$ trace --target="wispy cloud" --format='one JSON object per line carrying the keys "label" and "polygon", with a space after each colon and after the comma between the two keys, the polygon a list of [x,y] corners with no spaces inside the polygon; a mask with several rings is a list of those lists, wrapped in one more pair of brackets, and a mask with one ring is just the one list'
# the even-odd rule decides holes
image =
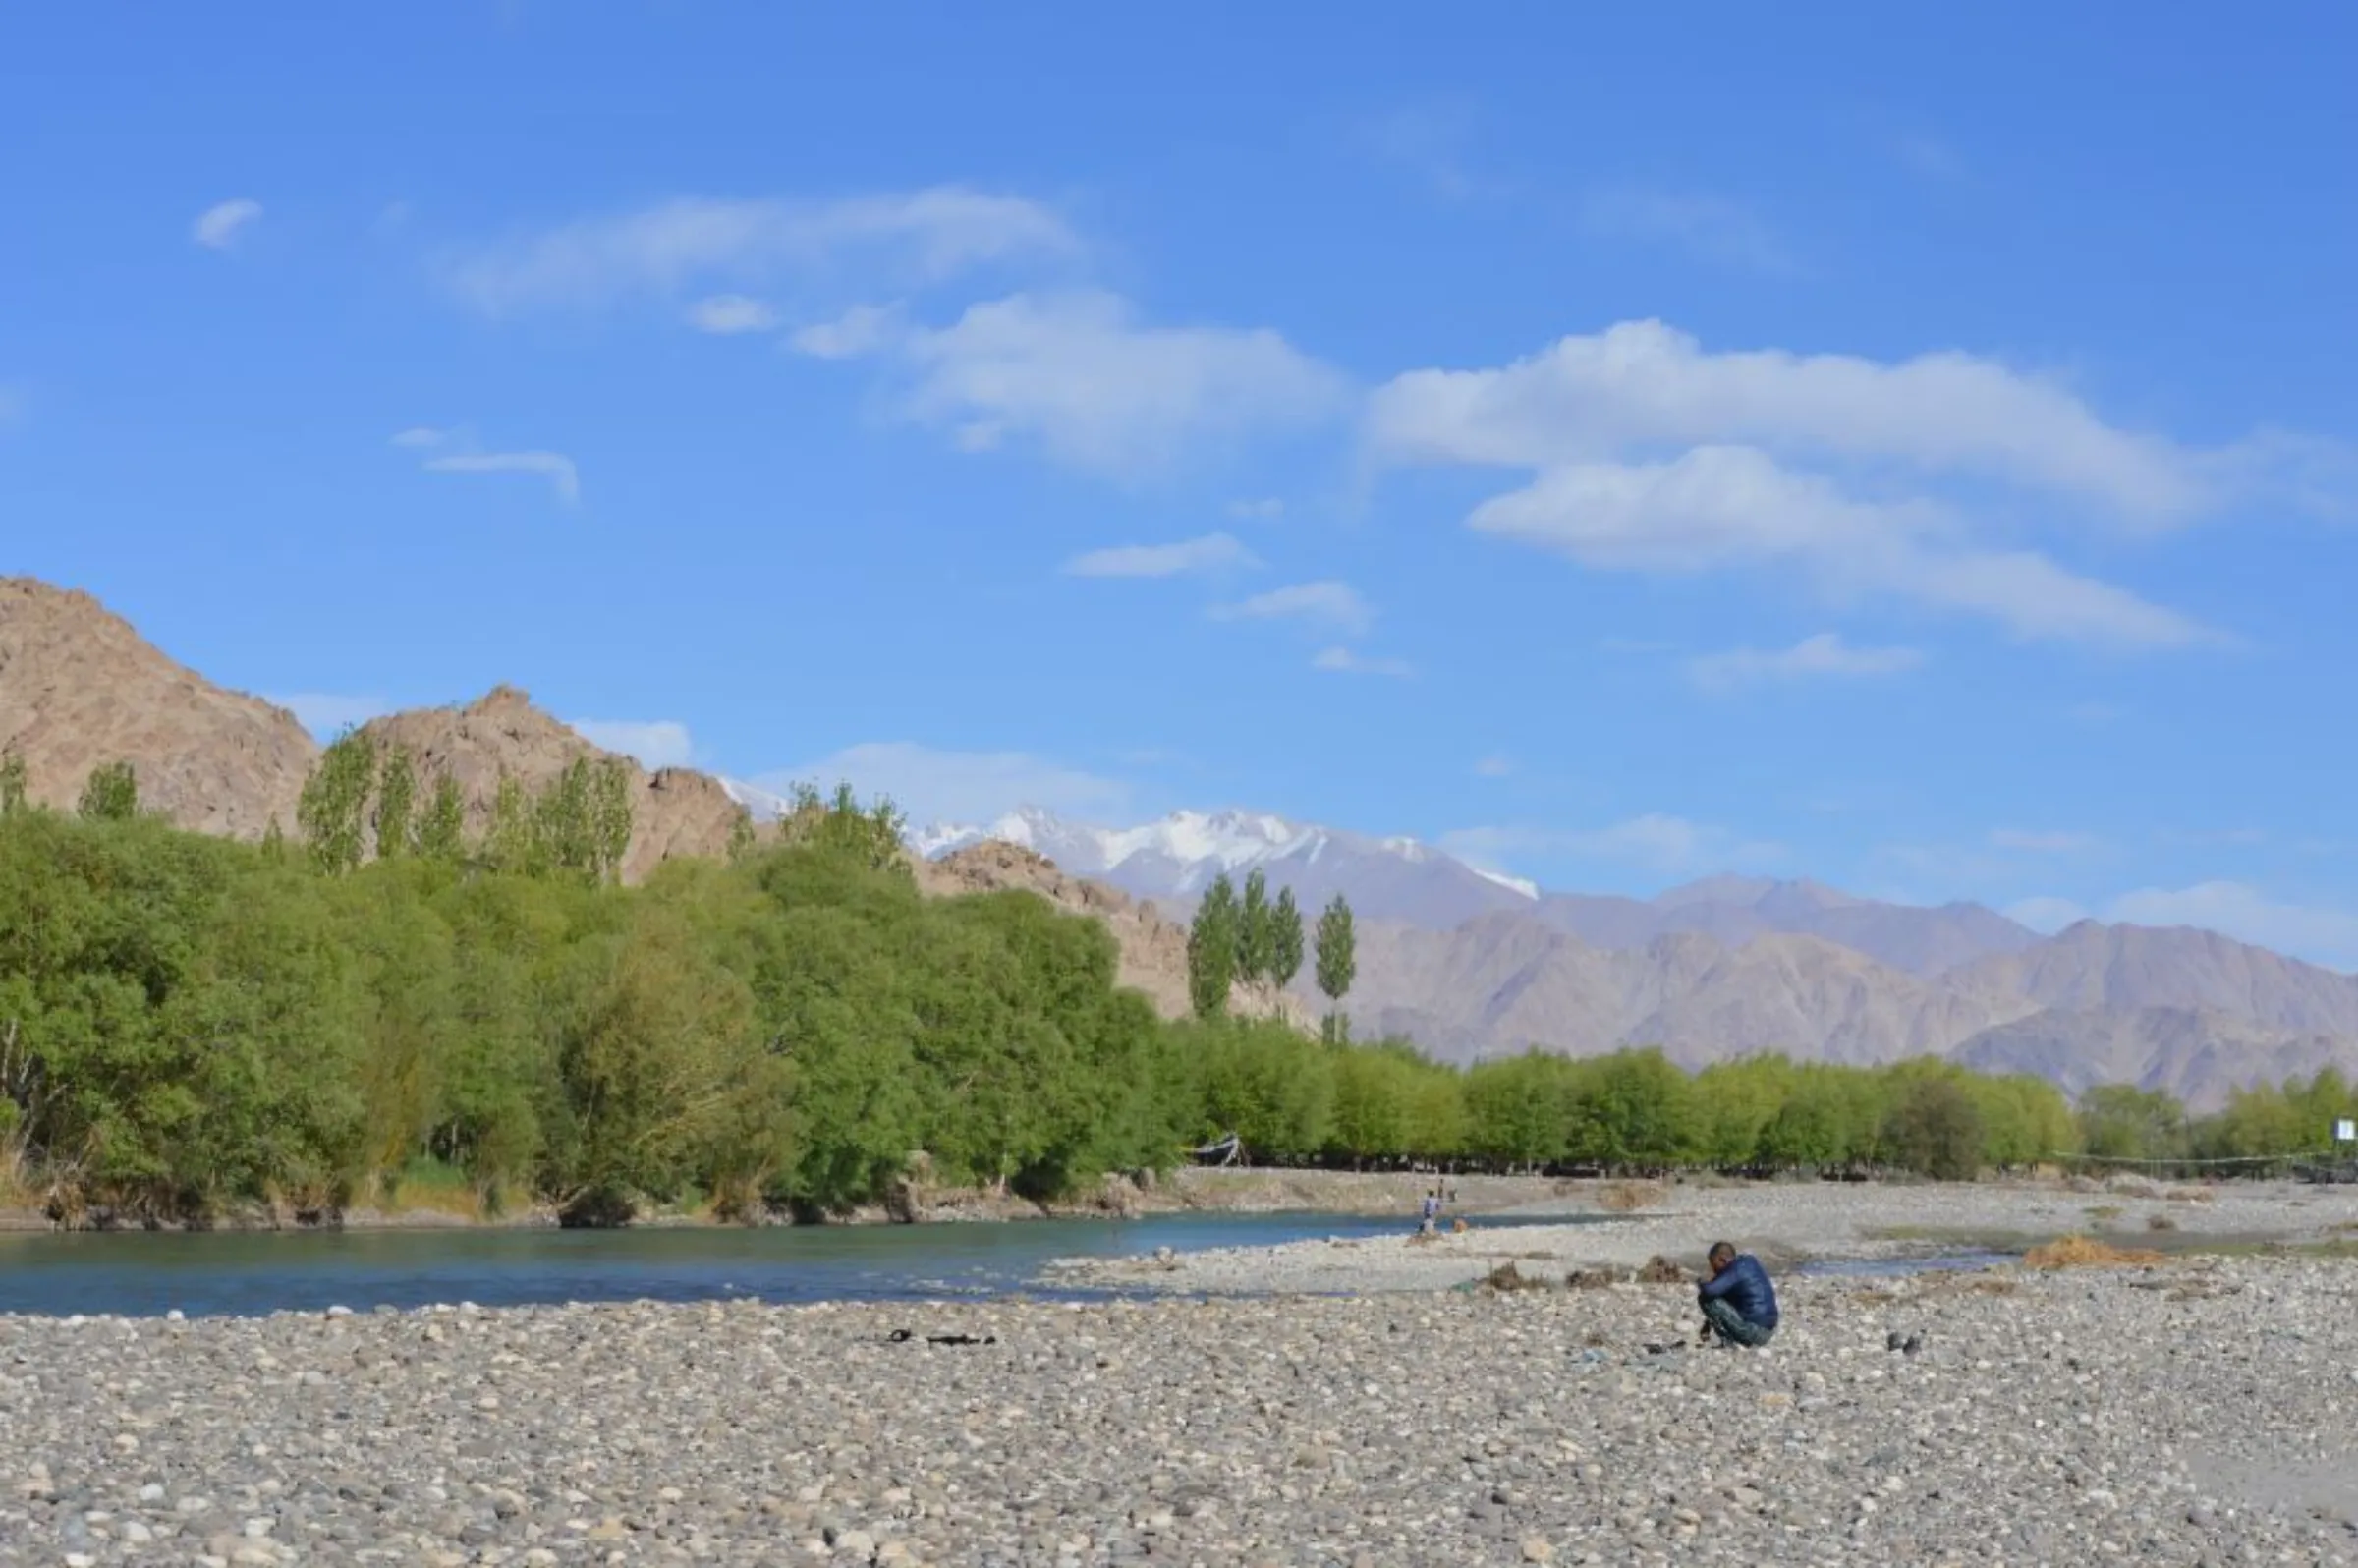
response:
{"label": "wispy cloud", "polygon": [[1217,620],[1297,620],[1328,627],[1353,635],[1363,635],[1372,627],[1376,617],[1374,607],[1350,585],[1336,581],[1319,581],[1280,588],[1234,604],[1216,607],[1211,613]]}
{"label": "wispy cloud", "polygon": [[1430,102],[1402,107],[1363,123],[1358,139],[1374,155],[1410,176],[1432,194],[1452,201],[1499,196],[1511,191],[1511,184],[1479,168],[1474,150],[1477,129],[1476,111],[1467,103]]}
{"label": "wispy cloud", "polygon": [[1990,845],[1998,849],[2046,855],[2073,855],[2087,853],[2101,847],[2101,841],[2087,833],[2070,831],[2004,829],[1993,829],[1989,836]]}
{"label": "wispy cloud", "polygon": [[1285,511],[1285,502],[1276,498],[1258,498],[1233,501],[1226,507],[1227,514],[1233,519],[1253,521],[1270,521],[1281,517]]}
{"label": "wispy cloud", "polygon": [[233,249],[240,235],[262,216],[263,209],[259,202],[246,197],[221,202],[200,213],[192,226],[192,239],[199,246],[217,251]]}
{"label": "wispy cloud", "polygon": [[774,308],[762,301],[742,295],[712,295],[698,301],[687,311],[688,321],[700,331],[717,335],[737,335],[767,332],[777,329],[779,318]]}
{"label": "wispy cloud", "polygon": [[306,730],[322,739],[330,739],[351,727],[358,726],[391,711],[391,704],[383,698],[370,695],[312,693],[292,693],[265,697],[266,700],[293,713]]}
{"label": "wispy cloud", "polygon": [[1749,840],[1727,830],[1669,813],[1651,812],[1600,828],[1572,830],[1525,826],[1493,826],[1463,829],[1442,835],[1439,847],[1474,864],[1499,868],[1537,858],[1556,858],[1621,864],[1662,875],[1689,875],[1710,871],[1763,869],[1789,860],[1785,847],[1771,842]]}
{"label": "wispy cloud", "polygon": [[1351,392],[1345,378],[1266,329],[1143,324],[1129,302],[1100,290],[1020,295],[972,306],[953,324],[936,329],[907,323],[894,311],[866,307],[834,322],[805,327],[792,340],[803,352],[823,358],[883,357],[909,379],[900,405],[909,418],[945,428],[964,451],[989,451],[1015,441],[1031,441],[1058,462],[1118,476],[1142,476],[1169,468],[1184,453],[1211,443],[1323,423],[1344,412]]}
{"label": "wispy cloud", "polygon": [[769,774],[754,782],[782,793],[796,782],[811,782],[824,789],[848,781],[863,795],[890,795],[918,824],[984,824],[1022,805],[1035,806],[1085,821],[1120,820],[1128,816],[1136,794],[1131,784],[1025,753],[941,750],[906,742],[857,744],[803,765]]}
{"label": "wispy cloud", "polygon": [[572,719],[568,726],[594,746],[633,757],[648,769],[690,766],[698,755],[688,725],[678,720],[621,720]]}
{"label": "wispy cloud", "polygon": [[1921,651],[1905,647],[1852,647],[1835,633],[1823,633],[1805,639],[1789,648],[1766,651],[1745,647],[1693,659],[1688,666],[1691,678],[1706,691],[1724,693],[1764,684],[1816,679],[1860,679],[1894,675],[1917,668],[1924,661]]}
{"label": "wispy cloud", "polygon": [[1221,532],[1170,544],[1117,546],[1085,553],[1066,562],[1062,569],[1066,575],[1094,578],[1162,578],[1259,566],[1259,560],[1235,538]]}
{"label": "wispy cloud", "polygon": [[1344,674],[1403,678],[1413,675],[1413,665],[1399,658],[1367,655],[1337,644],[1323,649],[1313,658],[1313,667],[1320,671]]}
{"label": "wispy cloud", "polygon": [[946,186],[838,199],[680,197],[633,212],[567,223],[444,258],[442,274],[457,297],[486,313],[606,307],[639,295],[671,296],[701,284],[747,285],[793,274],[853,274],[870,283],[885,278],[923,285],[996,261],[1076,255],[1081,243],[1057,213],[1030,199]]}
{"label": "wispy cloud", "polygon": [[394,446],[410,450],[440,453],[423,459],[421,467],[427,472],[455,474],[527,474],[546,478],[560,503],[571,506],[579,502],[581,488],[578,468],[570,456],[550,451],[477,451],[471,436],[465,431],[417,426],[402,430],[390,439]]}
{"label": "wispy cloud", "polygon": [[[2162,927],[2186,926],[2203,929],[2346,971],[2358,968],[2358,913],[2331,907],[2290,903],[2275,899],[2246,883],[2211,881],[2175,889],[2149,887],[2122,894],[2106,903],[2102,917],[2111,922]],[[2068,900],[2040,897],[2009,908],[2010,916],[2041,930],[2056,929],[2085,914]]]}
{"label": "wispy cloud", "polygon": [[1799,269],[1792,252],[1767,222],[1744,203],[1717,195],[1620,186],[1593,192],[1582,206],[1582,221],[1597,236],[1662,244],[1713,264],[1756,272],[1788,273]]}
{"label": "wispy cloud", "polygon": [[578,470],[572,458],[550,451],[519,451],[513,452],[456,453],[427,459],[423,466],[429,472],[459,474],[523,474],[546,477],[557,499],[568,506],[578,503],[581,488]]}

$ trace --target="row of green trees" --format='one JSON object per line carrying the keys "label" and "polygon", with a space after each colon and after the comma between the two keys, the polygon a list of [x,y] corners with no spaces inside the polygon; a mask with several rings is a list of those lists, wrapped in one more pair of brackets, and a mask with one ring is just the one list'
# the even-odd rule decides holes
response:
{"label": "row of green trees", "polygon": [[[886,1199],[923,1156],[937,1179],[1053,1196],[1114,1171],[1160,1167],[1230,1132],[1260,1160],[1539,1168],[1909,1169],[1950,1178],[2073,1152],[2129,1159],[2263,1156],[2312,1149],[2354,1103],[2338,1075],[2240,1094],[2220,1114],[2195,1120],[2166,1095],[2107,1088],[2072,1106],[2043,1080],[1974,1075],[1931,1058],[1869,1070],[1756,1056],[1688,1074],[1652,1049],[1580,1060],[1537,1052],[1455,1069],[1397,1043],[1318,1039],[1273,1020],[1213,1015],[1168,1026],[1115,980],[1115,949],[1103,926],[1020,893],[925,900],[908,873],[895,811],[803,791],[780,841],[720,862],[669,863],[636,888],[613,878],[614,853],[565,850],[597,815],[597,777],[558,783],[507,815],[543,847],[498,848],[499,820],[450,851],[402,812],[394,758],[369,759],[367,854],[350,857],[351,795],[307,813],[303,851],[184,834],[140,812],[129,770],[101,770],[72,814],[31,808],[0,758],[0,1173],[61,1204],[184,1216],[262,1198],[319,1209],[367,1200],[420,1170],[464,1181],[483,1196],[613,1216],[646,1201],[821,1211]],[[1278,920],[1247,951],[1263,984],[1302,956]],[[1236,910],[1282,911],[1249,889]]]}
{"label": "row of green trees", "polygon": [[[1234,987],[1241,985],[1263,1012],[1275,1012],[1277,999],[1300,972],[1305,950],[1304,919],[1290,888],[1282,889],[1273,903],[1268,897],[1265,872],[1257,868],[1248,874],[1241,898],[1227,873],[1217,874],[1201,901],[1190,927],[1188,955],[1190,1001],[1197,1019],[1208,1021],[1226,1017]],[[1314,979],[1328,1004],[1321,1035],[1331,1044],[1348,1040],[1348,1021],[1340,1006],[1355,981],[1357,969],[1355,927],[1349,903],[1338,892],[1321,913],[1316,930]]]}

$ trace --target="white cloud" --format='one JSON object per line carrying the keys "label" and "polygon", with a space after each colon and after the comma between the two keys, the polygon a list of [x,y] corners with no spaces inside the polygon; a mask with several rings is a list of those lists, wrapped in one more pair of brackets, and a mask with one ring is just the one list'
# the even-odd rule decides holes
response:
{"label": "white cloud", "polygon": [[631,756],[649,769],[690,766],[695,759],[696,751],[688,725],[676,720],[656,720],[648,721],[579,719],[569,721],[569,727],[594,746]]}
{"label": "white cloud", "polygon": [[811,357],[825,360],[845,360],[877,353],[902,340],[907,332],[900,308],[860,305],[852,308],[833,320],[806,325],[793,333],[790,342],[797,351]]}
{"label": "white cloud", "polygon": [[2021,924],[2043,934],[2052,934],[2089,918],[2089,912],[2077,903],[2061,897],[2040,896],[2019,901],[2006,907],[2002,914]]}
{"label": "white cloud", "polygon": [[1583,222],[1590,232],[1600,236],[1665,243],[1710,262],[1756,271],[1781,273],[1795,270],[1796,264],[1789,251],[1765,221],[1742,203],[1714,195],[1617,187],[1593,193],[1583,205]]}
{"label": "white cloud", "polygon": [[391,705],[382,698],[371,696],[314,693],[295,693],[265,697],[265,700],[292,712],[306,730],[322,739],[332,738],[349,727],[358,726],[391,711]]}
{"label": "white cloud", "polygon": [[1825,633],[1809,637],[1789,648],[1766,651],[1745,647],[1690,660],[1688,667],[1692,679],[1709,691],[1730,691],[1759,684],[1818,678],[1864,678],[1892,675],[1912,670],[1924,662],[1921,651],[1904,647],[1858,648],[1846,644],[1836,633]]}
{"label": "white cloud", "polygon": [[1999,828],[1989,833],[1990,844],[1996,849],[2050,855],[2071,855],[2089,852],[2099,847],[2099,840],[2084,832],[2024,830]]}
{"label": "white cloud", "polygon": [[1596,830],[1564,830],[1524,827],[1480,827],[1443,834],[1439,847],[1471,863],[1500,869],[1508,861],[1524,857],[1556,857],[1618,863],[1662,875],[1689,875],[1708,871],[1758,868],[1783,863],[1788,853],[1775,843],[1745,840],[1727,830],[1671,814],[1655,812]]}
{"label": "white cloud", "polygon": [[1469,371],[1422,370],[1401,374],[1373,394],[1369,429],[1376,450],[1394,459],[1546,469],[1645,447],[1747,444],[1785,454],[1987,476],[2101,502],[2128,516],[2165,519],[2189,514],[2210,500],[2192,456],[2162,440],[2115,428],[2060,384],[1963,352],[1933,353],[1895,364],[1834,354],[1804,356],[1776,350],[1712,353],[1661,321],[1624,321],[1598,335],[1565,337],[1539,354],[1501,368]]}
{"label": "white cloud", "polygon": [[1257,566],[1261,563],[1245,546],[1227,533],[1219,532],[1170,544],[1117,546],[1085,553],[1066,562],[1062,570],[1067,575],[1095,578],[1159,578]]}
{"label": "white cloud", "polygon": [[2149,888],[2126,893],[2107,905],[2106,918],[2115,922],[2157,926],[2193,926],[2342,969],[2358,969],[2358,915],[2341,910],[2278,903],[2246,884],[2213,881],[2175,890]]}
{"label": "white cloud", "polygon": [[1959,540],[1962,525],[1945,510],[1928,501],[1863,502],[1846,496],[1825,477],[1785,470],[1757,448],[1702,446],[1660,464],[1578,463],[1544,469],[1528,486],[1482,502],[1468,519],[1476,530],[1555,550],[1595,569],[1658,573],[1694,573],[1751,565],[1787,564],[1806,569],[1837,598],[1880,592],[1987,616],[2023,638],[2068,639],[2131,646],[2186,644],[2213,637],[2192,621],[2117,588],[2074,575],[2035,552],[1979,550]]}
{"label": "white cloud", "polygon": [[1339,645],[1324,648],[1313,658],[1313,668],[1325,672],[1402,678],[1414,674],[1413,668],[1407,661],[1395,658],[1368,656]]}
{"label": "white cloud", "polygon": [[218,251],[226,251],[233,248],[240,233],[261,217],[263,209],[258,202],[245,197],[221,202],[207,209],[196,218],[192,227],[192,239],[199,246]]}
{"label": "white cloud", "polygon": [[418,426],[402,430],[391,437],[391,444],[398,447],[413,449],[429,449],[443,444],[452,438],[452,432],[423,426]]}
{"label": "white cloud", "polygon": [[924,283],[1001,260],[1076,253],[1080,243],[1056,213],[1029,199],[949,187],[829,200],[679,197],[636,212],[577,222],[504,242],[447,261],[444,276],[461,299],[492,315],[536,308],[595,308],[638,295],[672,295],[702,280],[742,285],[793,273],[852,270],[868,281],[886,276]]}
{"label": "white cloud", "polygon": [[1281,517],[1285,511],[1285,503],[1280,499],[1272,497],[1232,501],[1226,509],[1229,516],[1238,520],[1268,521]]}
{"label": "white cloud", "polygon": [[698,330],[716,335],[735,335],[772,331],[778,324],[777,312],[764,302],[742,295],[727,294],[710,296],[697,302],[687,309],[688,319]]}
{"label": "white cloud", "polygon": [[884,354],[912,378],[902,406],[911,418],[947,428],[960,449],[993,450],[1013,438],[1036,441],[1050,457],[1076,467],[1124,476],[1164,469],[1197,443],[1317,423],[1341,411],[1349,390],[1341,375],[1296,350],[1273,330],[1140,325],[1129,303],[1103,291],[1087,290],[1047,295],[1021,294],[972,306],[951,325],[937,329],[903,324],[872,307],[796,334],[797,347],[823,358]]}
{"label": "white cloud", "polygon": [[576,464],[564,454],[542,451],[451,454],[429,459],[422,466],[429,472],[465,474],[490,474],[521,473],[546,477],[558,499],[567,506],[579,502],[580,482]]}
{"label": "white cloud", "polygon": [[1019,806],[1031,805],[1082,820],[1123,819],[1133,801],[1130,785],[1026,754],[940,751],[908,742],[859,744],[811,763],[755,781],[783,794],[796,782],[811,782],[825,790],[848,780],[862,796],[890,795],[917,824],[987,822]]}
{"label": "white cloud", "polygon": [[1512,760],[1503,756],[1494,755],[1478,759],[1473,770],[1478,776],[1486,778],[1499,778],[1509,776],[1513,770]]}
{"label": "white cloud", "polygon": [[1294,619],[1328,626],[1350,634],[1364,634],[1375,622],[1375,610],[1354,588],[1338,581],[1320,581],[1284,587],[1234,604],[1215,608],[1212,613],[1217,619]]}

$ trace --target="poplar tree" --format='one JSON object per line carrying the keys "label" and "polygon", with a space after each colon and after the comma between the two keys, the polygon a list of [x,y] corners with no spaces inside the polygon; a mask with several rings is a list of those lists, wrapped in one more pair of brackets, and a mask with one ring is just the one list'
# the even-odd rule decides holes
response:
{"label": "poplar tree", "polygon": [[1240,915],[1234,887],[1224,873],[1214,879],[1200,905],[1190,930],[1188,952],[1190,998],[1197,1017],[1209,1021],[1224,1016],[1237,966]]}
{"label": "poplar tree", "polygon": [[447,773],[439,773],[416,831],[416,850],[421,858],[440,864],[457,865],[465,858],[465,802],[456,780]]}
{"label": "poplar tree", "polygon": [[1318,987],[1329,1002],[1324,1034],[1329,1042],[1340,1043],[1348,1039],[1348,1025],[1339,1005],[1356,979],[1355,935],[1352,913],[1347,902],[1339,892],[1323,911],[1317,929],[1315,965]]}
{"label": "poplar tree", "polygon": [[1289,985],[1300,971],[1305,954],[1305,936],[1303,917],[1291,887],[1280,890],[1273,914],[1273,938],[1269,979],[1274,988],[1280,992]]}
{"label": "poplar tree", "polygon": [[306,781],[298,805],[298,828],[316,868],[333,875],[349,872],[361,865],[366,845],[367,804],[375,783],[376,767],[373,739],[358,729],[349,729],[323,752]]}
{"label": "poplar tree", "polygon": [[0,755],[0,814],[9,814],[23,810],[27,804],[28,792],[28,768],[22,754],[12,747]]}
{"label": "poplar tree", "polygon": [[414,765],[406,748],[396,745],[388,751],[377,784],[374,822],[375,853],[379,859],[393,859],[413,852],[412,819],[416,799],[417,783]]}
{"label": "poplar tree", "polygon": [[1236,974],[1251,989],[1265,987],[1272,976],[1275,963],[1274,914],[1268,902],[1265,873],[1258,867],[1249,873],[1245,883],[1241,908],[1238,914]]}

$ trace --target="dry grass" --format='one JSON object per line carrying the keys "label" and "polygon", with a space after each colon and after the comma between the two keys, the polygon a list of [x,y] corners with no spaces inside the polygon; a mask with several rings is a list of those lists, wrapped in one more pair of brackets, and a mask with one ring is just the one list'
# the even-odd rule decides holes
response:
{"label": "dry grass", "polygon": [[1549,1283],[1544,1277],[1523,1274],[1513,1260],[1501,1263],[1483,1279],[1484,1286],[1494,1292],[1510,1293],[1550,1289]]}
{"label": "dry grass", "polygon": [[2162,1254],[2147,1250],[2118,1248],[2085,1236],[2072,1234],[2032,1249],[2021,1260],[2026,1267],[2045,1270],[2078,1267],[2139,1266],[2159,1263],[2164,1260]]}
{"label": "dry grass", "polygon": [[2119,1218],[2125,1210],[2120,1205],[2098,1205],[2085,1208],[2085,1213],[2090,1220],[2100,1224],[2106,1224]]}
{"label": "dry grass", "polygon": [[1564,1283],[1567,1289],[1582,1290],[1605,1289],[1624,1282],[1629,1276],[1609,1268],[1576,1269],[1565,1274]]}
{"label": "dry grass", "polygon": [[1607,1212],[1626,1213],[1657,1205],[1667,1199],[1668,1193],[1657,1183],[1621,1181],[1608,1183],[1600,1188],[1595,1199],[1598,1207]]}
{"label": "dry grass", "polygon": [[1688,1270],[1657,1254],[1634,1273],[1636,1282],[1644,1284],[1684,1284],[1693,1282],[1693,1277]]}
{"label": "dry grass", "polygon": [[2174,1187],[2166,1191],[2164,1197],[2167,1202],[2186,1204],[2211,1204],[2217,1199],[2213,1189],[2202,1187]]}
{"label": "dry grass", "polygon": [[2154,1232],[2166,1232],[2175,1231],[2179,1228],[2176,1220],[2167,1213],[2156,1212],[2149,1215],[2146,1222],[2147,1230]]}

